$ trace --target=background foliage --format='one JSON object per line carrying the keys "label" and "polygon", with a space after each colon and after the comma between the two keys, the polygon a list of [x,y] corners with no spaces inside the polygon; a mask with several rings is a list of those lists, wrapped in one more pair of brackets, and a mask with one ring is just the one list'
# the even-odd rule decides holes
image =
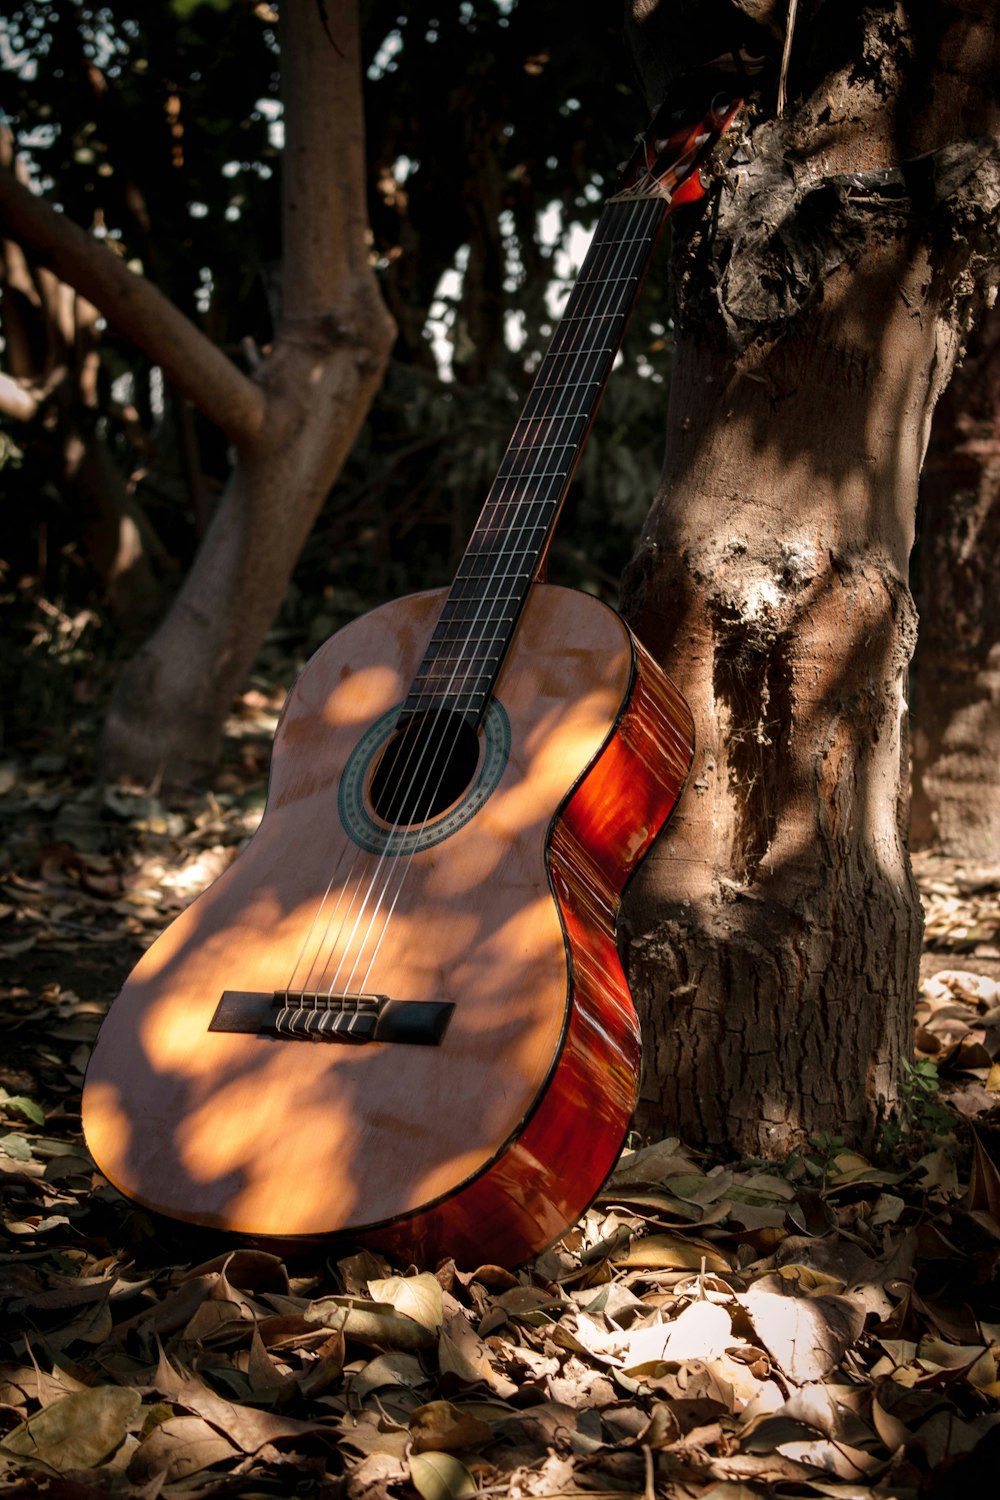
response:
{"label": "background foliage", "polygon": [[[444,582],[453,572],[551,327],[575,225],[591,227],[602,192],[647,114],[632,80],[616,13],[583,26],[568,0],[523,5],[465,0],[419,15],[382,2],[362,5],[373,257],[400,333],[389,377],[304,554],[269,645],[270,657],[303,654],[351,616],[392,595]],[[168,6],[28,1],[0,22],[5,109],[15,149],[37,187],[153,280],[216,341],[249,368],[271,337],[281,300],[279,58],[273,9],[243,0],[175,0]],[[100,330],[98,399],[82,412],[77,392],[63,389],[31,424],[3,421],[3,594],[15,626],[1,671],[8,737],[66,732],[66,703],[102,693],[80,681],[84,665],[128,652],[166,602],[190,560],[229,465],[225,442],[111,327]],[[586,455],[553,557],[553,575],[609,597],[659,475],[669,338],[661,256]],[[87,551],[88,505],[65,481],[67,423],[97,434],[149,524],[159,596],[112,615],[98,569]]]}

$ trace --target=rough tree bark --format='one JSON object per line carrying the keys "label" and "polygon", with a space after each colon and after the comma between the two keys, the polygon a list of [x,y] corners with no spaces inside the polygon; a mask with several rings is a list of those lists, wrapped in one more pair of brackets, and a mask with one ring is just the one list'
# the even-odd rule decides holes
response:
{"label": "rough tree bark", "polygon": [[168,379],[222,429],[235,448],[236,463],[190,573],[164,622],[129,665],[118,687],[104,733],[105,773],[147,783],[196,781],[209,771],[216,758],[224,718],[282,598],[293,564],[367,411],[388,360],[394,331],[369,264],[364,173],[364,139],[356,8],[352,0],[320,7],[312,0],[288,0],[280,6],[285,143],[283,163],[283,309],[274,345],[251,380],[164,298],[93,239],[4,174],[0,183],[0,230],[86,297],[160,365]]}
{"label": "rough tree bark", "polygon": [[[628,902],[632,981],[647,1041],[640,1127],[773,1156],[808,1134],[826,1130],[865,1139],[894,1099],[915,996],[922,917],[907,858],[903,736],[906,672],[917,627],[907,579],[920,465],[931,413],[994,269],[999,190],[996,131],[997,14],[988,1],[932,6],[799,3],[783,117],[770,108],[752,120],[712,212],[679,226],[673,247],[678,331],[663,481],[624,583],[624,611],[692,703],[700,738],[690,787],[673,824],[645,864]],[[632,32],[652,103],[677,68],[730,47],[780,57],[788,7],[762,0],[713,0],[712,6],[634,0]]]}
{"label": "rough tree bark", "polygon": [[992,311],[974,333],[964,357],[937,409],[921,485],[918,599],[921,617],[915,661],[912,830],[915,843],[932,844],[954,857],[995,862],[1000,856],[1000,609],[996,606],[1000,559],[1000,312]]}

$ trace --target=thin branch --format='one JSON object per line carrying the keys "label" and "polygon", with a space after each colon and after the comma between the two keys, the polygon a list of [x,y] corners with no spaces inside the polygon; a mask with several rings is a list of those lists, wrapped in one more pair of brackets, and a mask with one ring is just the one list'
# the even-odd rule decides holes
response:
{"label": "thin branch", "polygon": [[266,402],[263,393],[152,284],[130,270],[120,257],[18,182],[10,172],[0,170],[0,233],[22,245],[31,255],[88,298],[102,313],[163,369],[165,376],[237,445],[252,443],[264,424]]}
{"label": "thin branch", "polygon": [[0,411],[3,415],[18,421],[29,421],[36,415],[42,400],[37,391],[8,375],[0,371]]}
{"label": "thin branch", "polygon": [[786,101],[786,86],[797,11],[797,0],[788,0],[788,8],[778,90],[776,112],[779,117],[782,115]]}

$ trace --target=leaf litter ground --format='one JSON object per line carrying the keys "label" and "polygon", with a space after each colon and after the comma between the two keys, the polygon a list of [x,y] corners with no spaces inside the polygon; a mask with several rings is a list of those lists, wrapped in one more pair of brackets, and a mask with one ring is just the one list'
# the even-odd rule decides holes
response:
{"label": "leaf litter ground", "polygon": [[1000,1452],[1000,868],[967,868],[927,854],[916,861],[929,919],[913,1063],[906,1076],[904,1111],[869,1159],[835,1138],[817,1139],[783,1163],[715,1161],[669,1139],[628,1152],[596,1205],[562,1242],[519,1273],[445,1262],[431,1274],[343,1246],[290,1259],[157,1219],[123,1201],[94,1170],[80,1136],[79,1095],[88,1052],[108,1003],[144,945],[232,860],[261,816],[264,756],[278,700],[254,690],[230,725],[230,763],[214,794],[168,808],[149,795],[94,791],[54,755],[0,766],[0,952],[5,956],[0,1064],[0,1493],[80,1500],[108,1497],[293,1496],[442,1500],[471,1496],[699,1497],[740,1500],[763,1495],[924,1497],[993,1490]]}

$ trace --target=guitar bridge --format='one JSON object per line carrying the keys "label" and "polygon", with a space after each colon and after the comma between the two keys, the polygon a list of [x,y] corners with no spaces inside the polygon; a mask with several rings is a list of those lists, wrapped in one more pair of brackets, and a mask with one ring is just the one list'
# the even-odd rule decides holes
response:
{"label": "guitar bridge", "polygon": [[263,1035],[285,1039],[358,1044],[385,1042],[424,1045],[439,1045],[454,1009],[452,1002],[396,1000],[382,994],[355,994],[284,990],[269,992],[224,991],[209,1026],[209,1031]]}

